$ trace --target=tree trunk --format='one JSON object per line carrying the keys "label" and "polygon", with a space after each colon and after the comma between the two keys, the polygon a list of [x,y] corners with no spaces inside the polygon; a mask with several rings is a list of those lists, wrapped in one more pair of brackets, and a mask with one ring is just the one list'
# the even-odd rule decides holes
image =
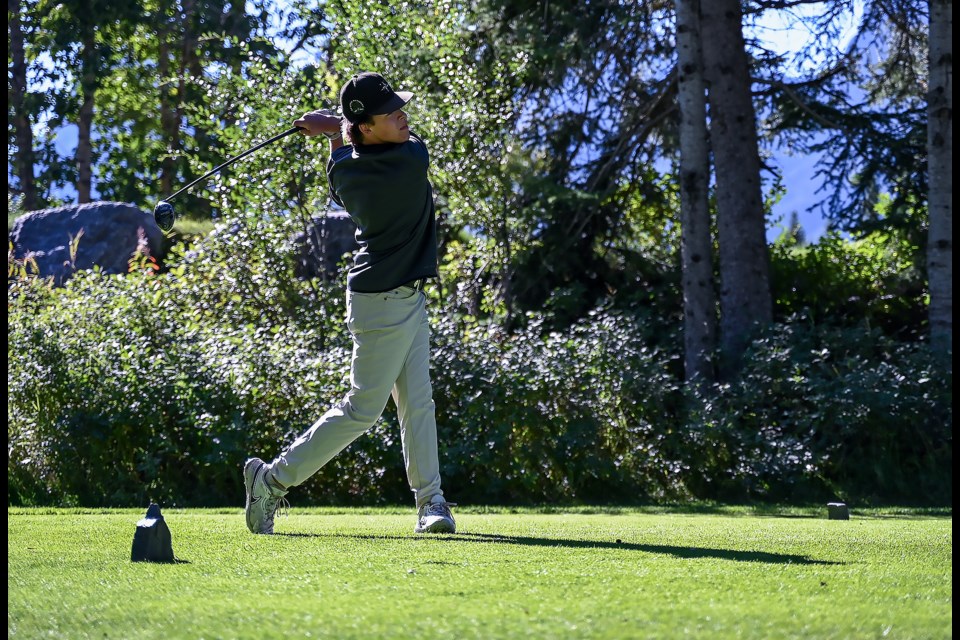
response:
{"label": "tree trunk", "polygon": [[[198,54],[200,45],[199,39],[204,27],[203,15],[204,5],[198,7],[196,0],[183,0],[182,14],[184,17],[177,106],[175,110],[177,122],[183,124],[186,104],[196,104],[204,101],[202,90],[202,83],[204,72],[203,61]],[[201,158],[206,154],[214,153],[215,141],[210,132],[208,119],[198,119],[191,125],[191,133],[181,132],[179,123],[176,134],[175,149],[178,155],[186,155],[188,147]],[[212,214],[211,200],[204,198],[195,198],[190,202],[191,216],[201,219],[211,218]],[[189,171],[182,163],[176,163],[182,168],[178,172],[182,179],[186,179]],[[224,9],[234,11],[232,5],[228,3]],[[220,21],[225,20],[226,13],[220,15]]]}
{"label": "tree trunk", "polygon": [[175,109],[169,88],[172,82],[171,73],[172,66],[171,62],[172,52],[169,43],[171,30],[168,16],[164,16],[161,29],[157,35],[159,40],[158,53],[158,73],[160,84],[160,116],[161,130],[166,146],[166,151],[161,162],[161,171],[160,182],[162,194],[167,195],[172,194],[174,181],[176,176],[176,166],[174,156],[179,146],[179,129]]}
{"label": "tree trunk", "polygon": [[82,204],[91,202],[92,182],[92,142],[91,138],[97,80],[97,56],[95,34],[91,28],[90,32],[84,36],[82,47],[81,90],[81,104],[78,121],[78,141],[76,153],[76,162],[78,173],[77,189],[78,193],[78,202]]}
{"label": "tree trunk", "polygon": [[[249,29],[246,23],[247,17],[245,0],[227,0],[224,12],[221,14],[224,35],[233,36],[245,40],[250,37]],[[242,71],[242,64],[241,57],[234,55],[229,62],[234,72],[238,74]]]}
{"label": "tree trunk", "polygon": [[38,208],[34,170],[34,158],[32,129],[26,106],[27,86],[27,67],[24,48],[24,37],[20,21],[21,5],[20,0],[8,0],[9,36],[9,52],[11,59],[11,76],[8,88],[8,100],[13,112],[13,123],[15,139],[17,148],[14,163],[24,210],[30,211]]}
{"label": "tree trunk", "polygon": [[930,298],[929,317],[931,346],[952,369],[952,350],[952,39],[952,0],[930,0],[928,125],[929,217],[928,246],[928,271]]}
{"label": "tree trunk", "polygon": [[708,199],[709,177],[709,154],[707,138],[705,89],[700,34],[700,0],[676,0],[676,12],[678,59],[678,100],[681,114],[680,137],[681,250],[683,282],[685,374],[687,381],[712,382],[715,377],[712,358],[716,347],[716,297],[713,285],[713,266]]}
{"label": "tree trunk", "polygon": [[731,379],[738,372],[742,356],[756,330],[772,321],[772,304],[769,277],[769,257],[766,237],[760,178],[760,163],[748,60],[742,32],[740,0],[712,0],[703,3],[701,20],[703,53],[710,108],[710,139],[716,174],[716,197],[721,289],[720,296],[721,379]]}

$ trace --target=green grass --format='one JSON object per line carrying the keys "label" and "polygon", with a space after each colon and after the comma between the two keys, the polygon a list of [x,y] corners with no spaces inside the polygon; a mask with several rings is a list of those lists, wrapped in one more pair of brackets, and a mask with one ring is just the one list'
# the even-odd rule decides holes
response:
{"label": "green grass", "polygon": [[720,507],[696,509],[458,509],[456,535],[427,537],[412,535],[412,509],[294,509],[289,517],[278,518],[275,536],[253,536],[246,531],[241,509],[164,511],[179,563],[167,565],[129,562],[133,531],[144,510],[65,510],[8,508],[8,638],[634,638],[950,638],[952,634],[952,512],[897,510],[853,511],[850,521],[830,521],[820,509],[756,510]]}
{"label": "green grass", "polygon": [[205,236],[215,228],[217,223],[208,219],[201,220],[188,218],[179,218],[174,225],[174,231],[182,236]]}

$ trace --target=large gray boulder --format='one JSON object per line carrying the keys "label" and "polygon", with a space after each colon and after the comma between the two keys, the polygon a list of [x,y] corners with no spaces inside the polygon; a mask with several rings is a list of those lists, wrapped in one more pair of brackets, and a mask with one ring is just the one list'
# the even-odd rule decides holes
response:
{"label": "large gray boulder", "polygon": [[[74,205],[29,212],[16,219],[10,235],[16,260],[32,257],[37,263],[40,277],[52,277],[55,285],[62,285],[76,270],[89,269],[98,264],[105,273],[127,273],[131,257],[138,252],[158,258],[163,250],[164,238],[152,215],[131,204],[114,202],[95,202],[87,204]],[[70,242],[78,237],[75,260],[71,260]]]}
{"label": "large gray boulder", "polygon": [[303,232],[295,236],[293,240],[297,248],[295,275],[301,278],[320,278],[330,281],[338,276],[338,266],[344,259],[359,248],[355,238],[357,226],[346,212],[331,209],[321,216],[314,217]]}

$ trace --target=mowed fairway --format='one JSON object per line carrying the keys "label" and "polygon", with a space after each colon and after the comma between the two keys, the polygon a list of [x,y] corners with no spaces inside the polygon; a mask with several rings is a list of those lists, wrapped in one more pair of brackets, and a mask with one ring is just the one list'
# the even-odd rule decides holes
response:
{"label": "mowed fairway", "polygon": [[104,511],[8,509],[8,637],[17,638],[607,638],[952,638],[952,516],[915,512],[853,512],[849,521],[827,521],[826,509],[786,510],[760,515],[749,509],[717,509],[710,513],[663,509],[577,509],[566,513],[532,510],[458,509],[458,534],[432,537],[413,535],[413,509],[348,510],[294,508],[289,516],[277,519],[277,536],[253,536],[246,531],[242,510],[164,509],[179,563],[168,565],[129,562],[133,533],[145,510]]}

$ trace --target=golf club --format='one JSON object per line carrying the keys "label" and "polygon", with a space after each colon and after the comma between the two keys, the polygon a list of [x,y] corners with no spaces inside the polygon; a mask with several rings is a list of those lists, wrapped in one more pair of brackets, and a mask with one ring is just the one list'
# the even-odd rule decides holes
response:
{"label": "golf club", "polygon": [[167,232],[172,229],[178,216],[170,201],[200,182],[233,163],[269,144],[299,131],[301,127],[293,127],[228,160],[161,201],[157,204],[154,210],[155,221],[162,231]]}

